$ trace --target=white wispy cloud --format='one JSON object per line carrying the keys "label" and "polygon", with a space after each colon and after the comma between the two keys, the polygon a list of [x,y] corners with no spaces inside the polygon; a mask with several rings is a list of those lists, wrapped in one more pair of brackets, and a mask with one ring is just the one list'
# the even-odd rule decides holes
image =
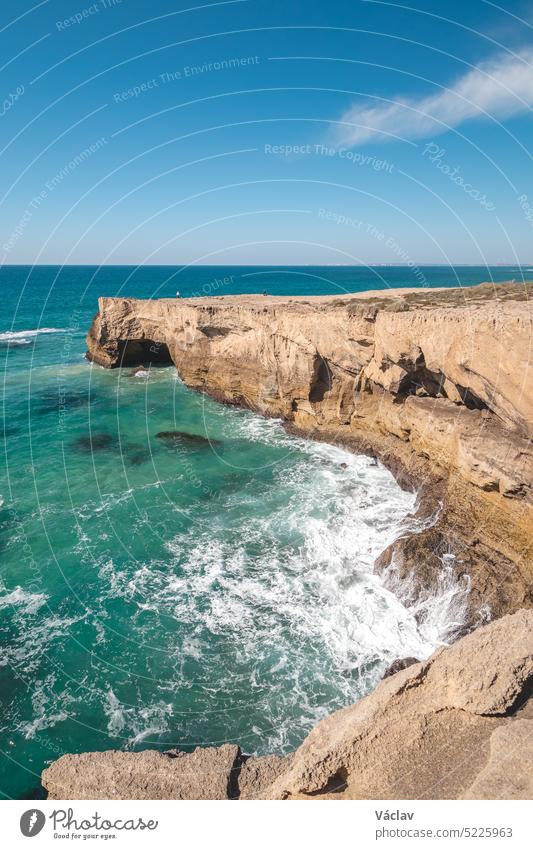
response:
{"label": "white wispy cloud", "polygon": [[527,49],[514,56],[506,55],[500,56],[469,71],[448,88],[443,89],[432,95],[416,99],[396,98],[393,103],[379,103],[369,107],[356,103],[343,114],[333,131],[338,144],[355,147],[370,141],[388,141],[400,138],[408,140],[436,135],[457,127],[467,120],[491,117],[499,121],[528,111],[533,107],[533,49]]}

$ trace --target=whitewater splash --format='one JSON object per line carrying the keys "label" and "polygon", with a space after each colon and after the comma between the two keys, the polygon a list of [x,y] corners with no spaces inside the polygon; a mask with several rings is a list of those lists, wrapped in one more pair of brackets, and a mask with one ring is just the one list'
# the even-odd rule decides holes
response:
{"label": "whitewater splash", "polygon": [[[462,631],[468,618],[469,608],[470,578],[466,573],[458,578],[456,569],[457,559],[456,554],[450,549],[442,553],[435,552],[435,560],[441,562],[435,573],[435,579],[432,587],[421,586],[415,569],[411,569],[406,575],[399,569],[398,554],[394,551],[390,563],[381,576],[384,583],[413,614],[417,622],[419,633],[434,646],[446,645],[455,640]],[[409,516],[401,523],[397,537],[403,537],[421,533],[436,525],[443,508],[441,501],[434,512],[423,518],[413,515]],[[491,614],[489,605],[483,605],[478,612],[479,624],[484,624],[490,620]]]}
{"label": "whitewater splash", "polygon": [[[110,748],[213,745],[235,740],[249,753],[288,752],[297,746],[320,718],[370,693],[391,661],[408,655],[423,659],[450,638],[450,624],[458,621],[457,594],[451,573],[421,611],[402,600],[373,569],[376,558],[404,529],[404,519],[414,508],[416,495],[401,490],[385,467],[335,447],[288,436],[280,423],[202,400],[177,384],[180,404],[206,404],[205,434],[217,439],[220,450],[196,448],[184,456],[163,454],[165,480],[152,480],[147,473],[125,489],[90,494],[76,510],[77,545],[68,548],[65,583],[83,562],[74,593],[66,582],[53,601],[44,594],[0,587],[0,604],[14,634],[0,662],[31,682],[31,708],[24,707],[22,694],[9,715],[10,726],[26,740],[36,740],[54,726],[67,740],[79,727],[90,728]],[[142,557],[123,556],[118,539],[143,539]],[[214,474],[216,489],[196,487],[194,475]],[[140,394],[138,381],[125,382],[123,392]]]}
{"label": "whitewater splash", "polygon": [[[164,628],[169,619],[179,624],[179,638],[168,642],[168,652],[176,658],[174,679],[161,689],[198,691],[199,702],[216,714],[238,709],[250,714],[250,730],[238,739],[242,746],[256,752],[289,751],[324,715],[369,693],[378,682],[387,666],[397,657],[414,656],[423,660],[447,640],[457,619],[457,589],[451,578],[428,608],[421,628],[417,609],[408,607],[373,571],[375,559],[403,530],[402,520],[415,506],[416,495],[401,490],[385,467],[336,447],[287,436],[280,423],[245,414],[240,416],[221,407],[221,417],[231,416],[232,436],[285,449],[286,459],[277,459],[276,485],[262,492],[253,476],[248,487],[229,493],[193,529],[165,543],[171,558],[165,563],[144,563],[133,572],[118,572],[112,562],[103,563],[99,576],[111,595],[138,606],[134,624],[140,626],[148,615]],[[130,740],[144,739],[138,720],[117,705],[113,694],[107,700],[108,731],[127,733]],[[168,721],[168,715],[152,705],[160,720]],[[191,683],[190,665],[197,671]]]}
{"label": "whitewater splash", "polygon": [[18,331],[8,331],[0,333],[0,347],[31,345],[39,335],[44,334],[64,333],[66,331],[61,328],[48,328],[43,328]]}

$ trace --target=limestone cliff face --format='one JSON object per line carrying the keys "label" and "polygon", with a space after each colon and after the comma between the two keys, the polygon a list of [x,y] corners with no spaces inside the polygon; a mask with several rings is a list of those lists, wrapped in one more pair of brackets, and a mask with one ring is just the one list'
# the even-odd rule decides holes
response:
{"label": "limestone cliff face", "polygon": [[359,799],[531,799],[533,792],[532,754],[533,704],[530,687],[533,680],[533,612],[524,610],[478,629],[448,648],[440,649],[427,661],[410,666],[381,682],[372,694],[320,722],[295,752],[287,757],[245,757],[236,745],[225,745],[217,749],[197,749],[194,753],[145,751],[140,753],[114,751],[63,756],[42,773],[42,781],[51,799],[230,799],[297,799],[338,798]]}
{"label": "limestone cliff face", "polygon": [[382,681],[371,695],[323,720],[290,757],[246,757],[236,745],[184,752],[107,752],[63,756],[43,772],[42,781],[51,798],[295,799],[530,798],[533,790],[531,766],[533,718],[533,610],[518,609],[533,606],[533,454],[530,441],[533,432],[532,287],[506,286],[424,292],[369,293],[361,297],[299,299],[256,297],[145,301],[103,298],[88,337],[89,358],[107,368],[144,362],[174,362],[185,383],[229,403],[243,404],[266,415],[281,416],[295,430],[380,457],[405,485],[416,486],[420,494],[418,515],[407,523],[404,536],[376,564],[406,601],[431,592],[446,567],[470,582],[470,620],[457,629],[479,625],[483,615],[497,619],[438,651],[425,663],[413,663]]}
{"label": "limestone cliff face", "polygon": [[337,298],[279,298],[256,296],[235,296],[185,300],[143,300],[103,298],[88,337],[88,358],[108,368],[148,361],[172,361],[186,384],[226,402],[245,405],[263,414],[281,417],[296,430],[378,456],[405,482],[420,489],[420,517],[427,519],[380,558],[378,565],[399,590],[416,571],[417,580],[408,591],[415,595],[441,579],[443,553],[452,552],[454,573],[471,581],[471,625],[477,624],[480,615],[495,616],[533,603],[533,390],[533,286],[507,285],[448,290],[375,293]]}

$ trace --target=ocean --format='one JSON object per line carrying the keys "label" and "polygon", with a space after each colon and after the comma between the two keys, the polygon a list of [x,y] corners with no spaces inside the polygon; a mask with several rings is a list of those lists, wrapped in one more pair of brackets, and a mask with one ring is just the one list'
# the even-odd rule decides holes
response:
{"label": "ocean", "polygon": [[[446,640],[457,614],[461,589],[447,586],[423,625],[371,572],[376,557],[399,532],[416,496],[401,490],[385,468],[341,449],[288,436],[279,422],[218,404],[185,388],[173,368],[160,367],[136,376],[132,369],[106,371],[85,361],[85,335],[102,294],[145,298],[261,292],[289,295],[333,294],[402,286],[472,285],[485,280],[533,279],[533,269],[508,268],[302,267],[4,267],[0,269],[0,363],[2,379],[0,498],[0,791],[5,799],[40,797],[41,769],[61,754],[104,749],[181,748],[238,742],[246,753],[288,752],[296,747],[320,718],[370,692],[391,660],[408,655],[425,657]],[[178,450],[155,435],[166,430],[185,430],[192,438]]]}

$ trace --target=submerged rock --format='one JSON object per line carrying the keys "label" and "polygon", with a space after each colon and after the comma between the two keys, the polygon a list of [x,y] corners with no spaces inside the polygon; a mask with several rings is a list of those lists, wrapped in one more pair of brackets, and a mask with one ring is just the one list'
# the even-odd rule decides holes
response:
{"label": "submerged rock", "polygon": [[7,438],[17,435],[22,431],[18,426],[4,425],[4,427],[0,429],[0,441],[2,437]]}
{"label": "submerged rock", "polygon": [[149,461],[152,457],[152,454],[146,444],[132,442],[130,443],[121,443],[121,458],[123,462],[133,466],[137,466]]}
{"label": "submerged rock", "polygon": [[60,409],[64,410],[71,409],[79,409],[93,404],[96,400],[94,394],[86,390],[70,390],[65,392],[61,392],[56,388],[32,395],[32,406],[40,413],[45,414],[58,411]]}
{"label": "submerged rock", "polygon": [[77,438],[73,444],[76,450],[86,453],[90,453],[101,450],[105,450],[115,446],[117,442],[116,437],[107,433],[100,432],[98,433],[92,433],[88,435]]}
{"label": "submerged rock", "polygon": [[177,447],[181,444],[186,446],[209,447],[209,446],[218,447],[224,444],[219,440],[213,439],[197,434],[190,433],[185,431],[163,431],[156,434],[156,438],[160,439],[170,445]]}

